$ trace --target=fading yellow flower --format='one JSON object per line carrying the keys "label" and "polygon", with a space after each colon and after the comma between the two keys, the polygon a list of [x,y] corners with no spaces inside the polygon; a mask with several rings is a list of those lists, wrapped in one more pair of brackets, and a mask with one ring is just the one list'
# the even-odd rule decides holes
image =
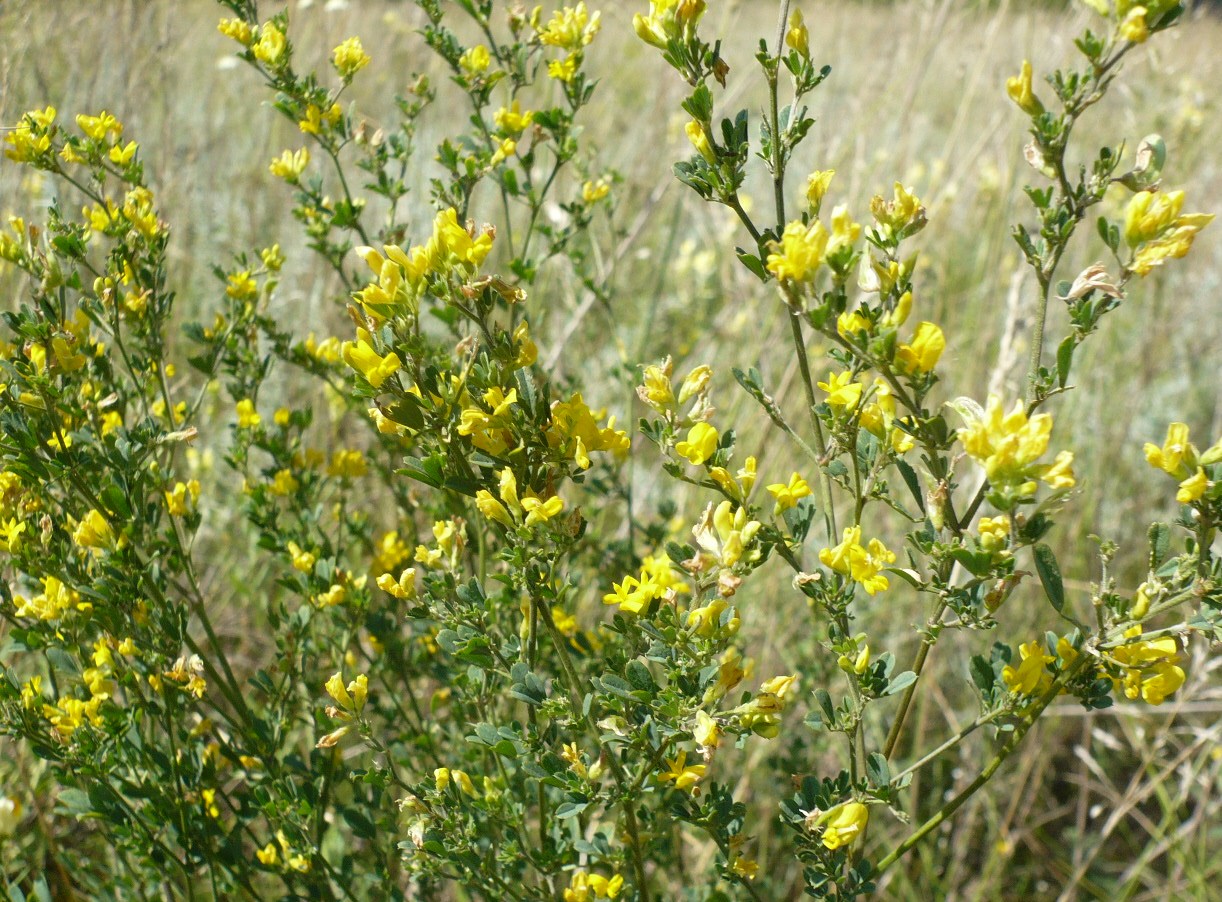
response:
{"label": "fading yellow flower", "polygon": [[269,170],[273,176],[280,178],[290,183],[294,183],[299,180],[310,160],[309,149],[304,147],[294,152],[286,149],[280,156],[272,160]]}

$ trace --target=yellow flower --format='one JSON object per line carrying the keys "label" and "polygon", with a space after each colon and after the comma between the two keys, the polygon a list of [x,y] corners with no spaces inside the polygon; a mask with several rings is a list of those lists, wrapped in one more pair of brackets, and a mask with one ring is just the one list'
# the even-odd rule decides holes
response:
{"label": "yellow flower", "polygon": [[1011,525],[1010,518],[1004,514],[993,518],[983,517],[979,520],[978,528],[980,536],[980,545],[984,550],[995,553],[1005,548],[1009,540]]}
{"label": "yellow flower", "polygon": [[601,177],[596,180],[589,180],[583,183],[582,190],[582,198],[585,203],[590,204],[596,203],[606,197],[609,193],[611,189],[610,181],[605,177]]}
{"label": "yellow flower", "polygon": [[818,270],[824,261],[830,238],[829,234],[821,222],[815,220],[808,227],[799,221],[790,222],[782,233],[780,242],[771,242],[772,251],[766,259],[766,269],[782,282],[809,283],[813,281]]}
{"label": "yellow flower", "polygon": [[1176,496],[1177,501],[1183,504],[1188,504],[1200,500],[1204,495],[1209,483],[1206,473],[1202,468],[1198,467],[1194,475],[1182,481],[1179,485],[1179,489]]}
{"label": "yellow flower", "polygon": [[1182,258],[1189,252],[1197,233],[1213,220],[1213,214],[1181,214],[1184,198],[1184,191],[1164,192],[1142,191],[1135,194],[1126,208],[1124,226],[1124,237],[1127,245],[1135,250],[1128,269],[1137,274],[1144,276],[1167,260]]}
{"label": "yellow flower", "polygon": [[532,124],[534,114],[533,111],[521,112],[519,100],[515,98],[510,108],[502,107],[494,114],[494,121],[498,129],[507,136],[516,137]]}
{"label": "yellow flower", "polygon": [[549,77],[564,83],[570,83],[575,76],[581,63],[581,56],[577,53],[572,53],[560,60],[548,61],[547,70]]}
{"label": "yellow flower", "polygon": [[774,515],[795,507],[800,499],[813,494],[808,484],[798,473],[794,471],[788,484],[773,484],[766,487],[767,491],[776,499]]}
{"label": "yellow flower", "polygon": [[647,43],[665,51],[669,41],[686,39],[694,36],[697,24],[706,10],[706,0],[650,0],[650,13],[646,15],[636,14],[633,18],[633,28],[639,38]]}
{"label": "yellow flower", "polygon": [[[697,545],[701,551],[711,556],[716,563],[725,568],[732,568],[741,561],[761,527],[759,521],[749,520],[745,506],[734,506],[730,500],[724,500],[715,509],[712,503],[708,504],[699,521],[692,531]],[[751,560],[759,553],[751,551]],[[723,594],[733,594],[722,587]]]}
{"label": "yellow flower", "polygon": [[392,352],[383,357],[377,353],[369,342],[362,337],[355,342],[344,342],[341,349],[341,355],[345,363],[361,374],[373,389],[379,389],[388,378],[399,370],[401,363],[397,355]]}
{"label": "yellow flower", "polygon": [[686,440],[678,442],[675,447],[676,453],[685,458],[692,464],[698,466],[710,459],[718,449],[719,433],[713,426],[707,423],[702,422],[696,424],[690,429]]}
{"label": "yellow flower", "polygon": [[871,539],[866,547],[860,544],[862,532],[860,526],[845,527],[841,543],[832,548],[824,548],[819,553],[819,559],[824,565],[862,585],[868,594],[873,595],[890,587],[888,579],[881,571],[896,560],[895,553],[887,549],[878,538]]}
{"label": "yellow flower", "polygon": [[1026,695],[1038,694],[1047,690],[1051,684],[1052,678],[1045,665],[1054,661],[1054,657],[1047,654],[1042,643],[1038,640],[1020,645],[1020,664],[1016,667],[1008,664],[1003,668],[1002,677],[1008,688],[1013,692]]}
{"label": "yellow flower", "polygon": [[359,37],[350,37],[334,48],[332,55],[332,63],[340,77],[346,81],[352,78],[355,73],[366,66],[372,60],[364,50]]}
{"label": "yellow flower", "polygon": [[817,387],[828,394],[827,402],[834,412],[846,413],[856,409],[861,397],[864,387],[860,382],[854,381],[851,371],[845,370],[838,374],[830,372],[826,382],[817,382]]}
{"label": "yellow flower", "polygon": [[701,749],[715,749],[719,746],[721,738],[721,729],[716,719],[715,719],[702,709],[696,712],[695,725],[692,731],[694,740]]}
{"label": "yellow flower", "polygon": [[526,514],[525,525],[530,527],[539,523],[545,522],[560,513],[564,507],[564,501],[558,496],[553,496],[545,500],[533,495],[527,495],[521,499],[521,505]]}
{"label": "yellow flower", "polygon": [[324,127],[331,128],[337,125],[342,117],[342,110],[337,102],[324,111],[312,103],[307,106],[304,118],[298,122],[300,131],[308,134],[321,135]]}
{"label": "yellow flower", "polygon": [[360,478],[366,475],[368,471],[367,461],[363,453],[358,449],[342,449],[334,452],[327,468],[327,476],[339,478]]}
{"label": "yellow flower", "polygon": [[360,674],[345,687],[342,676],[342,672],[337,671],[326,682],[324,687],[327,693],[346,714],[359,713],[364,707],[368,692],[368,680],[366,674]]}
{"label": "yellow flower", "polygon": [[1145,43],[1149,36],[1149,28],[1146,20],[1147,10],[1144,6],[1136,6],[1129,10],[1119,25],[1119,34],[1125,40],[1135,44]]}
{"label": "yellow flower", "polygon": [[869,812],[867,805],[854,801],[841,804],[824,813],[817,821],[823,827],[822,842],[827,849],[833,850],[852,845],[863,833],[868,822]]}
{"label": "yellow flower", "polygon": [[269,22],[260,27],[259,36],[253,47],[253,53],[258,60],[269,66],[276,67],[286,61],[284,56],[287,43],[284,33],[273,23]]}
{"label": "yellow flower", "polygon": [[1008,78],[1006,84],[1007,92],[1010,98],[1026,113],[1031,116],[1037,116],[1044,112],[1044,107],[1039,98],[1035,96],[1033,89],[1033,70],[1029,61],[1024,60],[1021,71],[1019,76]]}
{"label": "yellow flower", "polygon": [[273,176],[283,179],[291,184],[297,182],[310,161],[309,149],[304,147],[295,152],[288,150],[283,151],[281,155],[273,160],[269,166],[269,170]]}
{"label": "yellow flower", "polygon": [[690,142],[704,160],[711,166],[716,166],[718,162],[716,154],[710,142],[704,127],[701,123],[695,120],[691,120],[685,124],[685,133]]}
{"label": "yellow flower", "polygon": [[911,234],[923,227],[926,221],[926,210],[912,190],[905,187],[899,181],[893,184],[893,200],[887,201],[880,195],[873,196],[870,203],[871,213],[884,231],[894,236]]}
{"label": "yellow flower", "polygon": [[677,758],[666,760],[667,769],[657,775],[661,783],[673,782],[677,789],[691,792],[694,796],[699,794],[698,782],[703,778],[707,769],[707,765],[686,765],[687,751],[680,751]]}
{"label": "yellow flower", "polygon": [[190,507],[198,501],[201,486],[197,480],[191,480],[186,483],[179,482],[170,490],[164,491],[168,512],[174,516],[185,516],[189,511]]}
{"label": "yellow flower", "polygon": [[1161,448],[1153,443],[1146,443],[1144,447],[1145,458],[1150,465],[1178,479],[1182,479],[1190,475],[1196,467],[1198,459],[1197,449],[1189,440],[1189,427],[1180,421],[1169,424],[1164,444]]}
{"label": "yellow flower", "polygon": [[73,540],[80,547],[96,551],[115,546],[115,535],[113,529],[101,513],[93,508],[78,524],[73,533]]}
{"label": "yellow flower", "polygon": [[256,857],[259,862],[267,866],[273,866],[277,863],[279,856],[278,849],[274,843],[269,843],[261,849],[256,851]]}
{"label": "yellow flower", "polygon": [[1028,494],[1034,491],[1033,479],[1041,479],[1055,488],[1069,488],[1075,484],[1072,468],[1073,454],[1067,451],[1060,452],[1053,464],[1039,465],[1035,462],[1047,451],[1052,427],[1051,417],[1046,414],[1037,414],[1029,419],[1022,401],[1016,401],[1009,412],[1004,412],[997,396],[990,396],[982,415],[970,417],[967,426],[958,430],[958,437],[969,456],[983,465],[990,482],[999,487],[1016,488]]}
{"label": "yellow flower", "polygon": [[238,418],[238,424],[239,428],[245,429],[257,427],[261,422],[261,416],[256,412],[253,401],[245,399],[237,402],[235,407]]}
{"label": "yellow flower", "polygon": [[799,9],[794,9],[791,14],[785,38],[785,44],[795,50],[803,57],[809,57],[809,32],[803,21],[803,17]]}
{"label": "yellow flower", "polygon": [[896,351],[895,360],[896,366],[902,371],[909,374],[928,373],[935,368],[945,348],[945,338],[941,329],[935,324],[928,322],[921,322],[917,327],[911,344],[900,344]]}
{"label": "yellow flower", "polygon": [[805,190],[805,196],[813,214],[817,216],[832,179],[835,174],[835,170],[817,171],[811,173],[808,178]]}
{"label": "yellow flower", "polygon": [[459,60],[459,67],[470,76],[477,75],[487,70],[491,62],[491,58],[488,48],[481,44],[473,46],[464,52]]}
{"label": "yellow flower", "polygon": [[293,567],[300,572],[309,573],[313,571],[316,561],[316,555],[312,552],[303,550],[297,543],[290,541],[287,545],[286,549],[289,553]]}
{"label": "yellow flower", "polygon": [[130,141],[127,145],[121,146],[117,144],[110,148],[108,152],[108,158],[114,163],[120,166],[127,166],[133,159],[138,149],[138,144],[134,141]]}
{"label": "yellow flower", "polygon": [[218,31],[222,34],[245,46],[249,46],[253,42],[254,34],[252,26],[244,20],[237,18],[222,18],[218,25]]}
{"label": "yellow flower", "polygon": [[408,568],[403,570],[397,580],[388,573],[378,577],[377,582],[378,587],[397,599],[404,600],[413,598],[417,595],[416,582],[416,568]]}
{"label": "yellow flower", "polygon": [[1185,682],[1185,672],[1177,665],[1179,658],[1177,641],[1171,637],[1164,637],[1152,640],[1139,638],[1143,632],[1141,626],[1135,625],[1125,632],[1125,639],[1134,640],[1112,650],[1111,657],[1124,668],[1122,678],[1115,681],[1118,692],[1122,690],[1129,699],[1140,698],[1152,705],[1159,705],[1170,695],[1177,691]]}
{"label": "yellow flower", "polygon": [[576,51],[590,44],[600,29],[601,25],[601,12],[594,12],[592,17],[587,10],[584,0],[573,7],[564,7],[554,12],[548,23],[539,33],[540,42],[545,45],[557,47],[569,51]]}
{"label": "yellow flower", "polygon": [[94,140],[103,140],[109,133],[117,140],[122,133],[124,127],[113,115],[106,111],[103,111],[96,116],[81,114],[76,117],[76,124],[86,136]]}

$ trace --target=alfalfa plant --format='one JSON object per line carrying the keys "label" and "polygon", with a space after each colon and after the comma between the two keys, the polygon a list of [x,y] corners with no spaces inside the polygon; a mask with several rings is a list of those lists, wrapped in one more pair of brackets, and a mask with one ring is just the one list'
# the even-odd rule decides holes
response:
{"label": "alfalfa plant", "polygon": [[[792,861],[807,895],[848,900],[870,892],[897,861],[987,784],[1058,695],[1101,709],[1118,696],[1159,704],[1183,685],[1182,646],[1192,632],[1218,639],[1221,569],[1213,548],[1222,511],[1222,442],[1200,452],[1177,422],[1146,457],[1178,483],[1179,522],[1150,525],[1148,578],[1129,591],[1108,575],[1114,545],[1103,543],[1092,591],[1078,598],[1063,584],[1054,547],[1058,514],[1073,501],[1073,452],[1052,449],[1050,407],[1072,384],[1076,351],[1153,268],[1186,254],[1210,216],[1182,212],[1183,194],[1161,188],[1166,149],[1155,135],[1130,154],[1105,148],[1076,163],[1070,137],[1133,50],[1177,20],[1179,3],[1092,3],[1100,22],[1077,40],[1081,66],[1036,83],[1026,63],[1007,91],[1031,124],[1032,221],[1013,232],[1040,288],[1025,398],[943,398],[938,373],[948,337],[920,311],[913,242],[927,221],[921,202],[900,184],[859,223],[843,204],[823,215],[833,173],[816,171],[795,199],[785,171],[814,124],[803,104],[831,73],[813,63],[808,28],[787,1],[755,59],[769,99],[757,129],[747,113],[717,114],[730,64],[699,31],[703,0],[655,0],[633,25],[692,88],[683,105],[695,154],[674,168],[682,182],[742,221],[739,259],[761,281],[757,317],[786,316],[806,403],[793,421],[758,370],[733,375],[790,442],[790,479],[760,487],[750,438],[717,421],[711,365],[676,376],[669,360],[642,367],[640,432],[661,450],[663,469],[710,500],[687,535],[635,493],[624,462],[657,458],[598,406],[606,386],[556,381],[540,365],[523,304],[552,266],[607,294],[586,264],[600,240],[591,225],[613,198],[613,178],[594,169],[579,128],[596,86],[583,68],[603,22],[582,3],[548,12],[484,2],[420,0],[423,40],[449,69],[448,85],[411,78],[391,117],[369,122],[345,94],[371,61],[357,37],[335,46],[327,73],[300,66],[286,13],[263,19],[252,1],[229,0],[221,28],[304,138],[269,165],[292,190],[292,213],[336,276],[346,334],[280,322],[270,313],[284,259],[275,243],[218,268],[213,316],[189,328],[191,376],[177,373],[168,225],[144,179],[140,148],[107,112],[63,124],[53,108],[31,112],[6,136],[9,159],[49,174],[64,192],[42,224],[14,218],[0,245],[20,301],[5,315],[0,492],[6,634],[1,722],[51,776],[1,810],[11,830],[33,811],[24,843],[50,865],[9,860],[10,894],[225,897],[565,899],[778,898],[792,893]],[[270,578],[244,614],[268,644],[234,650],[215,630],[205,520],[238,507]],[[957,666],[979,699],[979,716],[941,743],[915,747],[904,728],[942,637],[969,632],[979,651]],[[790,671],[757,679],[739,628],[766,604],[790,606],[807,639]],[[994,737],[988,755],[930,817],[905,810],[910,779],[978,731]],[[1116,185],[1131,193],[1123,219],[1095,221],[1109,260],[1062,280],[1072,235]],[[412,184],[420,122],[442,90],[469,105],[435,152],[432,179]],[[907,667],[883,646],[898,592],[924,604]],[[762,165],[773,187],[767,222],[741,202],[749,165]],[[1031,585],[1046,599],[1044,635],[1007,629]],[[334,403],[335,425],[276,394],[288,378]],[[751,840],[769,808],[788,831],[763,868]],[[743,780],[747,753],[802,730],[807,736]],[[191,444],[221,448],[240,493],[201,466]],[[1045,353],[1047,311],[1064,303],[1071,328]],[[68,841],[49,827],[52,810],[89,826]],[[765,594],[767,569],[792,572],[788,597]]]}

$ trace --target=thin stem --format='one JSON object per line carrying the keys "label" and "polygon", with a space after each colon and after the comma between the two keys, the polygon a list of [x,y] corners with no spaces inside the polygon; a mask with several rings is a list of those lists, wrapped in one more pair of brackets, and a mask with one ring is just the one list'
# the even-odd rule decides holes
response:
{"label": "thin stem", "polygon": [[931,650],[936,641],[936,630],[948,605],[944,598],[927,625],[927,632],[917,653],[911,669],[917,677],[905,690],[901,697],[900,704],[884,745],[883,754],[889,761],[901,736],[920,678]]}

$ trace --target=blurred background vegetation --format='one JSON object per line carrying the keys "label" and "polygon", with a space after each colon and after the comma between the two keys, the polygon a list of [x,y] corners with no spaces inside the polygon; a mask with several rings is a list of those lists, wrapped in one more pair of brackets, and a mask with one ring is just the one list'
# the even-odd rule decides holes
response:
{"label": "blurred background vegetation", "polygon": [[[920,239],[917,315],[941,323],[948,337],[943,396],[1019,393],[1026,366],[1025,326],[1036,296],[1008,229],[1032,218],[1021,185],[1035,177],[1022,160],[1023,118],[1005,99],[1004,82],[1026,56],[1040,74],[1071,60],[1085,8],[1062,0],[885,0],[802,2],[815,59],[833,66],[832,78],[815,96],[818,125],[792,170],[837,169],[829,203],[845,202],[862,219],[869,197],[899,180],[914,188],[929,209],[930,226]],[[274,313],[303,333],[338,334],[345,320],[334,278],[306,249],[285,188],[266,171],[271,157],[304,142],[276,113],[215,27],[220,8],[207,0],[111,0],[88,4],[10,0],[0,4],[0,124],[13,125],[24,110],[53,103],[65,117],[109,108],[137,141],[172,234],[172,281],[183,320],[210,320],[222,287],[211,271],[242,251],[279,242],[289,258]],[[730,366],[758,366],[786,404],[801,404],[780,303],[739,266],[729,248],[744,241],[728,211],[704,207],[672,178],[669,161],[689,155],[679,106],[683,87],[631,33],[631,15],[645,3],[601,3],[605,24],[589,56],[603,82],[585,136],[617,176],[615,214],[596,224],[611,251],[591,262],[610,288],[596,293],[558,265],[546,274],[528,304],[542,359],[588,383],[587,398],[630,422],[640,415],[632,390],[640,365],[673,354],[677,369],[708,361],[718,370],[719,423],[735,423],[745,450],[757,450],[765,477],[788,477],[790,449],[760,421],[729,375]],[[1161,709],[1121,707],[1086,715],[1073,706],[1056,707],[1003,777],[887,880],[886,898],[1217,899],[1222,707],[1214,663],[1198,648],[1185,693]],[[1063,518],[1057,553],[1075,589],[1097,576],[1095,535],[1121,543],[1115,574],[1130,592],[1144,574],[1144,521],[1175,513],[1166,480],[1146,466],[1140,447],[1182,419],[1205,445],[1222,433],[1218,350],[1222,345],[1222,229],[1206,230],[1189,259],[1133,286],[1131,297],[1088,346],[1077,389],[1054,402],[1058,446],[1075,449],[1081,489]],[[1165,184],[1187,189],[1191,209],[1222,212],[1222,22],[1200,3],[1180,26],[1131,56],[1115,89],[1085,122],[1080,149],[1162,133],[1170,149]],[[290,2],[297,58],[319,60],[341,39],[356,33],[375,60],[346,98],[375,127],[419,72],[431,76],[443,96],[420,136],[411,207],[422,226],[431,218],[427,185],[433,166],[430,147],[459,127],[445,101],[445,76],[415,31],[423,20],[411,3],[388,0]],[[201,540],[213,565],[206,578],[225,633],[235,644],[256,641],[242,600],[252,591],[273,591],[239,525],[213,512]],[[806,621],[779,568],[745,600],[744,639],[766,672],[781,672],[807,648],[795,626]],[[706,32],[729,35],[730,97],[754,113],[763,101],[750,61],[758,36],[773,32],[775,3],[710,2]],[[943,651],[934,697],[915,713],[914,730],[933,743],[971,716],[972,699],[956,663],[992,639],[971,633]],[[33,213],[51,202],[54,186],[0,165],[0,214]],[[675,494],[643,443],[635,454],[633,494],[690,513],[704,500]],[[223,481],[224,414],[213,429],[201,422],[198,467]],[[956,782],[956,761],[950,758],[911,788],[931,812]],[[760,752],[809,761],[821,738],[795,723],[784,740]],[[893,604],[897,657],[921,614],[896,590],[880,603]],[[38,785],[38,763],[5,751],[0,780]],[[77,841],[84,828],[56,815],[48,798],[41,826],[60,843]],[[1064,278],[1104,256],[1092,229],[1085,229]],[[760,864],[768,869],[773,813],[760,807]],[[1009,603],[1007,632],[1023,627],[1023,597]],[[602,587],[591,587],[586,620],[599,618]],[[475,215],[495,222],[498,207],[476,203]],[[282,390],[301,402],[305,387],[285,383]],[[761,786],[761,807],[782,793]]]}

